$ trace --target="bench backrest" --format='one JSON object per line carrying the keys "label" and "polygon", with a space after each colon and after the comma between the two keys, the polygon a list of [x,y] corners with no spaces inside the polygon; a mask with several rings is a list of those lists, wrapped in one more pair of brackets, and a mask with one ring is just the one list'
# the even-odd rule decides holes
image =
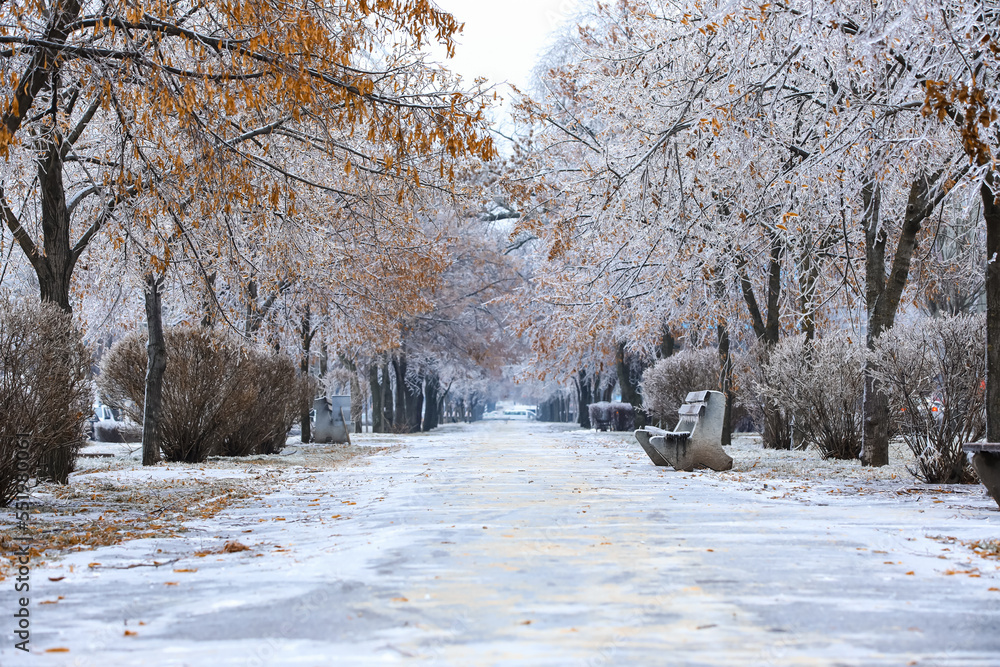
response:
{"label": "bench backrest", "polygon": [[725,396],[719,391],[707,391],[690,392],[685,399],[684,403],[678,411],[679,421],[674,431],[680,432],[687,431],[693,434],[697,426],[699,438],[706,438],[716,441],[721,441],[723,427],[725,407]]}

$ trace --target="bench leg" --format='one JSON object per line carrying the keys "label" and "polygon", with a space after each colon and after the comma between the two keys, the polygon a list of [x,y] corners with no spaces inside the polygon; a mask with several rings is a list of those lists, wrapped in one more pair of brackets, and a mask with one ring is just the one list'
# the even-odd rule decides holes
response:
{"label": "bench leg", "polygon": [[980,480],[984,485],[990,495],[1000,507],[1000,455],[988,452],[976,452],[972,458],[972,464]]}

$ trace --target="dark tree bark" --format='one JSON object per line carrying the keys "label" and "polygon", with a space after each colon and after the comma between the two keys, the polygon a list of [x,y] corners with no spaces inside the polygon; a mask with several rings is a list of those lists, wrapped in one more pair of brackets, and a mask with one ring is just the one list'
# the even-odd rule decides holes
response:
{"label": "dark tree bark", "polygon": [[577,389],[578,405],[578,422],[581,427],[585,429],[592,428],[589,416],[588,404],[593,403],[590,383],[586,370],[581,369],[573,379]]}
{"label": "dark tree bark", "polygon": [[440,386],[439,380],[435,372],[428,372],[425,377],[424,387],[425,397],[425,412],[423,426],[423,431],[429,431],[435,428],[439,425],[440,409],[439,399],[438,395]]}
{"label": "dark tree bark", "polygon": [[[863,189],[864,221],[866,261],[866,302],[868,325],[866,341],[868,349],[873,349],[875,341],[884,328],[884,321],[878,315],[878,306],[885,289],[885,255],[887,234],[881,227],[881,188],[876,184],[868,183]],[[865,465],[881,466],[888,463],[889,417],[888,399],[880,384],[873,376],[870,361],[866,359],[864,369],[863,430],[862,460]]]}
{"label": "dark tree bark", "polygon": [[442,417],[445,413],[445,405],[450,404],[448,397],[450,390],[451,382],[443,391],[441,391],[438,398],[437,413],[439,417],[439,421],[442,421]]}
{"label": "dark tree bark", "polygon": [[153,465],[160,461],[160,454],[162,439],[160,424],[162,405],[163,377],[167,366],[165,341],[162,323],[162,303],[160,290],[164,280],[150,271],[146,276],[145,307],[148,333],[147,352],[147,369],[145,387],[142,444],[142,465]]}
{"label": "dark tree bark", "polygon": [[212,328],[215,323],[215,305],[214,300],[209,296],[214,292],[214,288],[217,278],[217,272],[214,271],[205,276],[204,285],[206,293],[202,295],[201,302],[202,315],[201,326],[205,328]]}
{"label": "dark tree bark", "polygon": [[407,408],[407,394],[405,384],[405,380],[407,369],[407,365],[405,353],[401,352],[394,356],[392,360],[395,376],[395,399],[396,405],[394,415],[394,430],[397,432],[409,432],[409,424]]}
{"label": "dark tree bark", "polygon": [[373,360],[369,367],[368,371],[372,405],[372,420],[371,429],[372,433],[380,433],[385,431],[383,424],[383,407],[382,403],[383,395],[383,390],[382,385],[379,380],[379,367],[377,362]]}
{"label": "dark tree bark", "polygon": [[[762,314],[750,279],[745,270],[745,263],[741,262],[739,266],[741,289],[746,304],[750,313],[754,332],[760,344],[764,346],[764,357],[762,361],[765,364],[771,350],[778,342],[780,333],[779,302],[781,287],[781,262],[783,254],[783,247],[778,237],[774,235],[771,239],[768,269],[766,312]],[[771,398],[765,397],[762,404],[764,424],[762,439],[764,447],[775,449],[791,449],[791,437],[787,418]]]}
{"label": "dark tree bark", "polygon": [[418,377],[418,382],[413,385],[405,385],[406,395],[406,407],[407,423],[409,432],[413,433],[420,432],[422,425],[422,415],[424,402],[423,389],[423,379],[422,374]]}
{"label": "dark tree bark", "polygon": [[624,343],[620,342],[617,347],[616,354],[616,371],[619,385],[621,389],[622,401],[631,404],[634,410],[636,428],[643,428],[646,424],[641,393],[631,373],[631,366],[627,357]]}
{"label": "dark tree bark", "polygon": [[662,327],[661,339],[660,343],[657,347],[656,354],[659,359],[665,359],[670,357],[674,354],[676,346],[676,342],[668,325],[665,322]]}
{"label": "dark tree bark", "polygon": [[[300,331],[301,337],[302,352],[300,362],[300,372],[303,378],[308,377],[311,343],[317,330],[312,329],[310,308],[307,304],[304,312]],[[311,397],[307,396],[300,408],[301,442],[306,443],[311,442],[311,430],[310,411],[312,407]]]}
{"label": "dark tree bark", "polygon": [[381,366],[382,408],[383,413],[382,423],[384,432],[391,432],[394,424],[393,393],[388,361],[384,360]]}
{"label": "dark tree bark", "polygon": [[[861,191],[865,211],[863,220],[866,242],[866,271],[867,345],[871,349],[876,339],[893,325],[923,223],[947,193],[946,189],[938,186],[942,183],[942,171],[929,176],[920,174],[912,181],[899,239],[897,243],[890,270],[886,274],[886,256],[887,234],[880,226],[880,187],[870,182]],[[873,376],[870,361],[866,359],[864,371],[863,427],[862,464],[869,466],[883,466],[889,464],[889,414],[888,397]]]}
{"label": "dark tree bark", "polygon": [[1000,202],[997,198],[998,183],[994,172],[990,172],[980,189],[987,232],[986,245],[988,262],[986,272],[987,322],[986,378],[987,442],[1000,442]]}
{"label": "dark tree bark", "polygon": [[725,406],[722,439],[722,445],[731,445],[732,423],[732,409],[734,394],[732,389],[733,383],[733,372],[729,333],[726,325],[721,322],[717,324],[718,352],[720,367],[719,389],[725,396]]}
{"label": "dark tree bark", "polygon": [[70,245],[70,215],[66,204],[60,139],[56,133],[56,138],[50,143],[43,158],[39,160],[37,172],[39,181],[45,255],[33,263],[39,282],[42,300],[54,303],[66,312],[70,312],[70,282],[76,259]]}

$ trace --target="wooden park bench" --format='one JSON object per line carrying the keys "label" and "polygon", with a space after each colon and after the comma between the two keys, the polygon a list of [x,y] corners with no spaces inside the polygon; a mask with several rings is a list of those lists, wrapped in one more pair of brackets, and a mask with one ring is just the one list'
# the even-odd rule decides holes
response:
{"label": "wooden park bench", "polygon": [[978,476],[995,502],[1000,506],[1000,443],[975,442],[964,444],[963,449],[967,454],[972,454],[972,464]]}
{"label": "wooden park bench", "polygon": [[649,427],[635,431],[635,437],[655,466],[671,466],[678,470],[690,471],[697,467],[707,467],[717,471],[732,469],[733,459],[727,455],[721,444],[724,425],[725,395],[715,391],[690,392],[678,411],[679,421],[673,432]]}

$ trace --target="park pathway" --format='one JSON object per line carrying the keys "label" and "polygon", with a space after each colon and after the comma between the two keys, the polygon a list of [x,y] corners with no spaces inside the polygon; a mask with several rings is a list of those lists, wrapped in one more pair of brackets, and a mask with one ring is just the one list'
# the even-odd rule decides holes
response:
{"label": "park pathway", "polygon": [[[704,473],[687,474],[655,468],[628,438],[525,422],[446,426],[436,433],[399,438],[402,448],[343,470],[289,472],[264,508],[229,509],[206,525],[191,524],[207,540],[242,540],[252,551],[178,562],[174,567],[199,570],[185,575],[148,568],[99,571],[64,588],[66,600],[38,610],[34,643],[71,647],[70,653],[34,655],[26,661],[2,647],[0,664],[337,665],[400,664],[500,665],[1000,665],[1000,577],[994,562],[982,561],[981,577],[946,573],[956,550],[928,537],[986,528],[1000,538],[1000,514],[979,507],[963,510],[874,498],[831,496],[827,502],[771,499]],[[197,545],[163,540],[163,555],[182,556]],[[114,563],[112,550],[97,550],[78,557]],[[134,635],[122,637],[123,618]]]}

